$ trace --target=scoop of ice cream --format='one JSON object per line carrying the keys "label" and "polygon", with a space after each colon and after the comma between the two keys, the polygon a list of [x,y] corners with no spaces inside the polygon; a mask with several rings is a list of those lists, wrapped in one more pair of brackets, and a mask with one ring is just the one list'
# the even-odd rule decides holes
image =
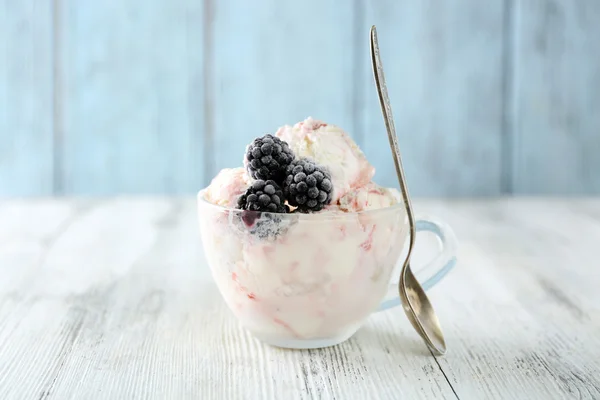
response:
{"label": "scoop of ice cream", "polygon": [[348,192],[339,199],[339,208],[347,212],[356,212],[388,207],[397,203],[400,199],[400,194],[396,189],[383,187],[371,182],[366,185]]}
{"label": "scoop of ice cream", "polygon": [[245,169],[241,167],[237,168],[227,168],[223,169],[215,176],[206,190],[205,198],[208,202],[226,207],[236,207],[238,198],[246,189],[250,183],[250,179]]}
{"label": "scoop of ice cream", "polygon": [[375,172],[374,168],[368,161],[363,153],[354,141],[340,127],[309,118],[292,126],[286,125],[278,129],[276,136],[287,142],[297,157],[310,157],[316,162],[328,168],[332,176],[332,181],[334,188],[332,199],[333,203],[350,191],[365,185],[370,182]]}

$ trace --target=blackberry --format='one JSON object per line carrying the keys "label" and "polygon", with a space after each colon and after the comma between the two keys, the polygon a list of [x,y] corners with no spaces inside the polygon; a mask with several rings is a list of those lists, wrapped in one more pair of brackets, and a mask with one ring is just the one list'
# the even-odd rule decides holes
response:
{"label": "blackberry", "polygon": [[289,213],[289,208],[284,203],[284,199],[282,189],[278,184],[271,180],[256,180],[252,184],[238,199],[238,208],[242,209],[242,212],[236,214],[235,225],[243,232],[247,232],[261,239],[273,240],[287,232],[291,220],[284,218],[280,214]]}
{"label": "blackberry", "polygon": [[256,180],[251,185],[238,199],[238,208],[251,211],[262,211],[276,213],[287,213],[287,208],[284,203],[284,197],[281,187],[275,182],[271,180]]}
{"label": "blackberry", "polygon": [[323,207],[331,202],[333,190],[333,185],[331,181],[331,175],[327,169],[317,164],[312,159],[302,158],[293,161],[286,169],[286,177],[283,184],[283,193],[289,204],[298,208],[298,211],[306,213],[320,211]]}
{"label": "blackberry", "polygon": [[268,180],[273,180],[280,184],[284,179],[286,168],[295,158],[294,154],[286,142],[270,134],[255,139],[247,148],[245,158],[245,164],[249,174],[253,179]]}

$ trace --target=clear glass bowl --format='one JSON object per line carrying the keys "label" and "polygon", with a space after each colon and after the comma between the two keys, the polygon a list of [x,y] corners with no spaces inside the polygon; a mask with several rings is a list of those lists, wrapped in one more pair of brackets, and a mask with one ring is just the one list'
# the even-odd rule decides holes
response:
{"label": "clear glass bowl", "polygon": [[[396,284],[390,284],[393,272],[399,264],[399,259],[406,244],[409,227],[404,205],[400,204],[385,208],[354,213],[335,211],[324,211],[314,214],[283,214],[261,213],[226,208],[209,203],[204,197],[204,191],[198,192],[198,216],[204,252],[214,279],[226,303],[245,328],[263,342],[279,347],[296,348],[315,348],[335,345],[344,341],[353,335],[372,312],[400,305]],[[456,239],[450,227],[433,217],[416,219],[416,231],[430,231],[440,238],[441,252],[427,265],[417,272],[426,291],[447,274],[456,262]]]}
{"label": "clear glass bowl", "polygon": [[[355,213],[328,211],[312,214],[282,214],[258,213],[226,208],[207,202],[202,191],[198,195],[198,216],[204,251],[214,279],[227,305],[245,328],[262,341],[275,346],[291,348],[319,348],[337,344],[351,337],[360,327],[371,313],[379,309],[390,288],[390,281],[407,239],[408,223],[403,205]],[[396,305],[400,302],[396,295],[385,307]]]}

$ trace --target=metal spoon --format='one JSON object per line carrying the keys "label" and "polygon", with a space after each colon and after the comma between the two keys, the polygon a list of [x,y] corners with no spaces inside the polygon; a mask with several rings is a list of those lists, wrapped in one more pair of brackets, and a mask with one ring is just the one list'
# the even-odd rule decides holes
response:
{"label": "metal spoon", "polygon": [[376,28],[373,24],[371,28],[370,41],[371,47],[372,67],[381,107],[392,152],[396,170],[408,216],[410,231],[410,237],[408,253],[401,272],[399,283],[399,292],[405,312],[412,325],[433,352],[439,355],[445,354],[446,346],[439,321],[429,300],[420,284],[412,272],[409,264],[412,251],[415,241],[415,226],[414,217],[401,160],[393,118],[385,81],[382,63],[380,59]]}

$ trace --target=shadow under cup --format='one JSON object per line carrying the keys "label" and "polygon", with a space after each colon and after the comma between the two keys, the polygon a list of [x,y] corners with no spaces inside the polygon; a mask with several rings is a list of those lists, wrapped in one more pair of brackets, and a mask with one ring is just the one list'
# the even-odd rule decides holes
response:
{"label": "shadow under cup", "polygon": [[338,344],[352,336],[371,313],[377,310],[388,291],[389,284],[407,238],[408,223],[403,205],[356,213],[347,213],[336,211],[313,214],[276,214],[251,212],[217,206],[206,201],[202,190],[198,195],[198,216],[204,251],[214,279],[228,306],[243,325],[262,341],[275,346],[293,348],[316,348]]}

